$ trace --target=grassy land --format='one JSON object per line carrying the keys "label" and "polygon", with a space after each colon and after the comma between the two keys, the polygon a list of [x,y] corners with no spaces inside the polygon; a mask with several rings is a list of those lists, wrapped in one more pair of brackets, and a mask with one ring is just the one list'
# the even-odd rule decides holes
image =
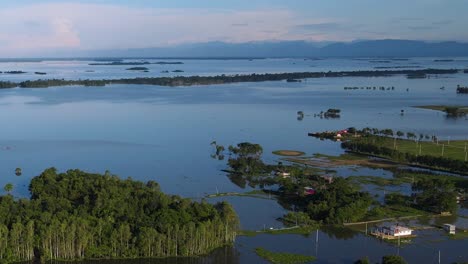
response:
{"label": "grassy land", "polygon": [[279,150],[271,152],[276,155],[283,156],[301,156],[305,155],[305,153],[300,151],[290,150]]}
{"label": "grassy land", "polygon": [[400,184],[411,182],[412,179],[402,178],[394,178],[386,179],[381,177],[375,176],[351,176],[347,178],[347,179],[360,184],[368,184],[375,185],[380,187],[387,186],[391,186],[402,185]]}
{"label": "grassy land", "polygon": [[460,240],[464,239],[468,239],[468,231],[465,231],[465,232],[457,230],[455,234],[453,235],[449,235],[450,240],[451,239]]}
{"label": "grassy land", "polygon": [[461,113],[468,114],[468,106],[464,106],[442,105],[427,105],[423,106],[416,106],[416,108],[427,109],[439,111],[445,112],[446,108],[453,107],[454,107],[458,108],[458,112]]}
{"label": "grassy land", "polygon": [[429,141],[416,142],[412,140],[401,139],[397,139],[386,137],[380,137],[372,136],[370,137],[363,137],[356,140],[392,149],[396,148],[399,152],[408,153],[415,155],[424,155],[441,157],[442,156],[448,158],[460,160],[465,161],[465,145],[468,145],[468,140],[453,140],[449,141],[445,139],[441,140],[437,143]]}
{"label": "grassy land", "polygon": [[259,256],[267,260],[272,263],[279,264],[295,264],[311,262],[317,259],[313,256],[308,256],[297,254],[285,253],[275,252],[269,251],[263,248],[256,248],[255,251]]}
{"label": "grassy land", "polygon": [[416,209],[408,206],[396,205],[385,205],[387,206],[383,206],[377,207],[379,208],[373,211],[377,214],[366,217],[366,220],[376,220],[384,218],[397,218],[401,217],[420,216],[424,216],[429,215],[429,213],[425,211]]}
{"label": "grassy land", "polygon": [[232,196],[247,197],[265,199],[272,199],[270,198],[274,195],[269,194],[262,190],[252,190],[254,191],[244,192],[246,193],[228,192],[212,194],[209,194],[204,197],[208,198],[223,197],[229,196],[234,197]]}
{"label": "grassy land", "polygon": [[308,235],[312,232],[318,229],[318,226],[299,226],[297,227],[286,229],[267,229],[263,231],[256,231],[244,230],[239,232],[240,237],[241,236],[247,236],[252,237],[261,234],[279,235],[286,234],[291,234]]}

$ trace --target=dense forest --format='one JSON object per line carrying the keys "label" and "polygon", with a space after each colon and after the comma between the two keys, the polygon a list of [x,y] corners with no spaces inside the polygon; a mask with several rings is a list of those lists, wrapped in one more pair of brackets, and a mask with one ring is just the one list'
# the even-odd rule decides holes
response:
{"label": "dense forest", "polygon": [[72,170],[58,174],[55,168],[45,170],[40,176],[33,178],[29,187],[32,198],[16,200],[10,195],[0,197],[0,263],[37,260],[75,260],[89,258],[133,258],[146,257],[191,256],[205,254],[218,247],[230,244],[234,241],[238,224],[238,218],[230,205],[224,202],[212,205],[203,201],[199,203],[176,196],[165,195],[161,192],[157,183],[152,181],[145,183],[134,181],[130,179],[122,180],[108,172],[104,175],[86,173],[78,170]]}
{"label": "dense forest", "polygon": [[[248,82],[281,81],[291,79],[320,78],[335,77],[381,77],[408,74],[454,74],[460,71],[456,69],[423,69],[419,70],[391,70],[361,71],[321,72],[306,72],[262,74],[234,75],[202,76],[187,76],[165,77],[137,78],[105,80],[73,80],[55,79],[27,81],[17,83],[11,82],[0,82],[0,88],[12,88],[16,87],[27,88],[44,88],[54,86],[83,85],[84,86],[104,86],[110,84],[130,84],[145,85],[176,86],[205,85]],[[172,72],[182,72],[179,69]]]}

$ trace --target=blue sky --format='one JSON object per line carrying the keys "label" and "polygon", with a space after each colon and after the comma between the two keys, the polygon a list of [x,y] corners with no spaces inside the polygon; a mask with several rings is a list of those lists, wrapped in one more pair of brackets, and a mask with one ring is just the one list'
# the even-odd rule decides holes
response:
{"label": "blue sky", "polygon": [[179,44],[214,41],[237,42],[294,40],[317,41],[349,41],[367,39],[410,39],[432,41],[440,41],[451,40],[468,42],[468,17],[465,13],[468,9],[468,0],[301,0],[241,0],[233,1],[211,0],[72,0],[50,0],[46,1],[34,0],[16,0],[14,1],[0,1],[0,54],[19,55],[36,54],[42,50],[64,49],[75,50],[88,50],[138,48],[175,45]]}

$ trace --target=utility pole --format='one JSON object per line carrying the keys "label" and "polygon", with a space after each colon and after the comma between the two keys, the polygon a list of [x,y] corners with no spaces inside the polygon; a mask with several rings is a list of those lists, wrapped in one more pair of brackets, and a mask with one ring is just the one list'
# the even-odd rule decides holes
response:
{"label": "utility pole", "polygon": [[445,145],[443,143],[442,146],[442,158],[444,154],[444,149]]}
{"label": "utility pole", "polygon": [[318,230],[317,228],[316,235],[316,254],[315,254],[317,258],[318,254]]}

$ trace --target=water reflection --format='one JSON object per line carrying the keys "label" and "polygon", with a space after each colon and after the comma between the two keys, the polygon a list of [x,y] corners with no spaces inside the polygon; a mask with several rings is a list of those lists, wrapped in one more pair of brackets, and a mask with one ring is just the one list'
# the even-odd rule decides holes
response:
{"label": "water reflection", "polygon": [[[239,252],[233,247],[224,247],[216,250],[211,254],[207,256],[200,257],[182,258],[173,258],[151,259],[122,260],[89,260],[78,263],[87,264],[216,264],[220,263],[233,264],[240,264],[239,256]],[[49,261],[48,264],[69,264],[70,262],[53,261]]]}

